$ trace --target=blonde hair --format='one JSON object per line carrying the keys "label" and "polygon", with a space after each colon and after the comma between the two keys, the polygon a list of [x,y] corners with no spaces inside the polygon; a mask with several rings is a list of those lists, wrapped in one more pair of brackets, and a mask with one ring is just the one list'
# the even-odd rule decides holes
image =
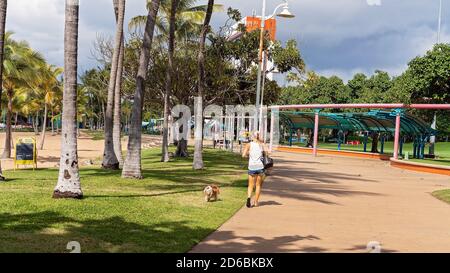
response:
{"label": "blonde hair", "polygon": [[260,133],[259,131],[254,131],[252,134],[252,140],[254,141],[263,142],[261,138]]}

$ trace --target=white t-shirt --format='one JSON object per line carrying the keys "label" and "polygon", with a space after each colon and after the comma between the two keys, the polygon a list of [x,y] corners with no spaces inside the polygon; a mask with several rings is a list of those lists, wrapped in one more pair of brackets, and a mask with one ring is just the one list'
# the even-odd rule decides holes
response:
{"label": "white t-shirt", "polygon": [[263,149],[261,144],[255,142],[251,142],[250,145],[249,158],[249,162],[248,169],[251,170],[259,170],[264,169],[264,164],[263,164],[261,159],[263,156]]}

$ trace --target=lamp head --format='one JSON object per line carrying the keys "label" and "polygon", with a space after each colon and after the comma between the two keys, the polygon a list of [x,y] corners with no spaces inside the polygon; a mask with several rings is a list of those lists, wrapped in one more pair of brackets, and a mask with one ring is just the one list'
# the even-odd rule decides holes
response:
{"label": "lamp head", "polygon": [[283,10],[278,14],[277,15],[278,17],[287,18],[293,18],[296,16],[290,12],[289,7],[287,4],[283,7]]}

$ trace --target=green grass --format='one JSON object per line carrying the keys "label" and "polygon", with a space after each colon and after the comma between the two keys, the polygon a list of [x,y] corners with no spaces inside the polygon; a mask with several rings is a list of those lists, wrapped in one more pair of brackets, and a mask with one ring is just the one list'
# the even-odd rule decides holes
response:
{"label": "green grass", "polygon": [[420,163],[430,164],[446,166],[450,166],[450,157],[444,157],[446,158],[432,159],[410,159],[410,161]]}
{"label": "green grass", "polygon": [[447,190],[441,190],[433,192],[432,195],[438,199],[443,201],[449,204],[450,204],[450,189],[445,189]]}
{"label": "green grass", "polygon": [[[81,169],[82,186],[85,197],[83,200],[55,200],[50,197],[57,180],[58,173],[57,169],[26,170],[5,172],[9,181],[0,184],[0,252],[68,252],[65,247],[69,241],[81,242],[81,252],[185,252],[215,230],[238,210],[244,204],[246,192],[245,162],[237,155],[223,151],[205,150],[204,159],[207,169],[203,171],[192,171],[192,159],[176,159],[169,163],[161,163],[159,148],[143,152],[143,165],[145,180],[124,180],[120,178],[120,171],[105,171],[98,169]],[[218,202],[206,203],[203,198],[202,188],[209,183],[219,184],[222,193]]]}
{"label": "green grass", "polygon": [[[436,142],[435,152],[438,158],[434,159],[422,159],[424,160],[416,159],[410,159],[411,161],[416,162],[422,163],[442,165],[446,166],[450,166],[450,142]],[[346,145],[342,145],[340,150],[354,151],[363,152],[363,144],[358,146]],[[403,152],[409,152],[410,158],[412,157],[413,153],[413,143],[405,143],[403,147]],[[332,149],[337,149],[337,143],[319,143],[319,148]],[[388,154],[392,154],[394,149],[393,148],[393,142],[385,142],[384,152]],[[370,152],[371,147],[371,143],[369,143],[366,149]],[[294,143],[294,145],[304,147],[304,144]],[[428,145],[424,151],[428,154]],[[381,145],[380,142],[378,148],[380,149]]]}
{"label": "green grass", "polygon": [[96,131],[90,130],[83,130],[83,132],[87,133],[91,138],[92,136],[92,140],[96,141],[100,140],[104,140],[104,131],[102,130],[94,130]]}

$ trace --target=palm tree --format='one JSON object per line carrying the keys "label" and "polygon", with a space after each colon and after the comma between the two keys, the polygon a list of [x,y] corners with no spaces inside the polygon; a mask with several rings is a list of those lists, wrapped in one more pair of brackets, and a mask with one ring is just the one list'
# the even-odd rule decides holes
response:
{"label": "palm tree", "polygon": [[12,102],[12,109],[15,114],[16,112],[16,118],[20,113],[20,115],[29,117],[35,115],[42,109],[42,104],[43,98],[37,92],[35,89],[31,89],[28,87],[22,87],[15,90],[14,95]]}
{"label": "palm tree", "polygon": [[[175,47],[175,39],[187,39],[195,37],[200,33],[200,28],[206,15],[207,5],[194,6],[197,0],[177,0],[176,9],[173,13],[173,1],[165,0],[161,0],[161,12],[157,19],[156,24],[158,35],[156,37],[161,43],[167,41],[168,44],[169,66],[166,72],[166,86],[164,94],[164,117],[163,130],[162,153],[161,161],[165,162],[169,161],[168,144],[169,146],[169,136],[170,104],[170,99],[172,86],[173,68],[173,54]],[[139,16],[132,18],[129,28],[141,28],[145,21],[145,16]],[[187,148],[184,144],[185,140],[178,141],[178,147],[177,151],[182,150],[182,147]],[[223,5],[213,5],[213,12],[223,10]],[[179,154],[187,154],[187,151],[184,151]]]}
{"label": "palm tree", "polygon": [[82,75],[80,76],[81,84],[83,88],[83,92],[88,98],[88,103],[93,114],[89,116],[91,117],[91,127],[94,128],[94,117],[97,122],[95,126],[97,129],[102,128],[102,122],[104,121],[105,105],[107,99],[107,95],[105,91],[108,87],[109,74],[106,69],[100,70],[92,69],[87,71]]}
{"label": "palm tree", "polygon": [[[176,37],[184,38],[188,37],[193,38],[197,37],[198,33],[200,32],[200,28],[203,23],[206,13],[207,5],[194,5],[199,0],[178,0],[178,5],[176,15]],[[171,4],[170,0],[161,0],[160,15],[157,19],[156,24],[157,32],[166,40],[168,36],[170,26]],[[129,28],[141,29],[145,24],[147,16],[137,16],[132,18],[129,24]],[[213,6],[213,12],[223,11],[223,5],[217,4]],[[147,6],[150,6],[151,1],[147,0],[148,2]]]}
{"label": "palm tree", "polygon": [[40,73],[42,74],[42,79],[36,87],[38,94],[43,97],[44,105],[44,115],[42,129],[41,137],[39,145],[39,149],[43,150],[46,132],[47,119],[48,115],[48,108],[53,105],[58,94],[61,93],[62,86],[58,80],[58,78],[63,72],[62,68],[59,68],[51,65],[45,64],[41,69]]}
{"label": "palm tree", "polygon": [[168,68],[166,74],[166,90],[164,98],[164,113],[163,136],[162,151],[162,155],[161,162],[169,162],[168,141],[169,134],[168,130],[169,124],[168,125],[169,120],[170,110],[169,105],[172,86],[172,79],[174,67],[173,61],[175,46],[176,11],[177,13],[178,0],[172,0],[169,23],[169,29],[168,52]]}
{"label": "palm tree", "polygon": [[[92,119],[96,115],[94,111],[90,105],[90,97],[91,95],[88,88],[84,88],[80,86],[77,89],[77,122],[80,123],[86,123],[88,119]],[[77,134],[79,137],[79,129],[77,126]]]}
{"label": "palm tree", "polygon": [[124,121],[124,126],[123,130],[124,132],[128,132],[129,127],[129,123],[132,111],[132,105],[130,101],[128,100],[124,100],[121,106],[121,113],[123,117]]}
{"label": "palm tree", "polygon": [[51,120],[51,124],[52,136],[56,135],[58,133],[58,129],[59,125],[57,122],[55,127],[55,120],[56,122],[60,118],[61,108],[62,107],[61,103],[63,95],[63,87],[62,82],[59,86],[58,92],[53,94],[52,104],[50,104]]}
{"label": "palm tree", "polygon": [[5,42],[3,68],[3,78],[2,76],[3,87],[6,91],[6,95],[8,99],[8,104],[6,118],[6,127],[5,148],[2,157],[7,158],[11,157],[12,126],[11,122],[14,93],[16,89],[23,87],[31,87],[40,80],[40,75],[36,73],[36,70],[45,63],[44,58],[37,52],[31,49],[28,44],[24,41],[17,42],[11,38],[12,34],[11,32],[7,32],[5,36]]}
{"label": "palm tree", "polygon": [[[26,86],[23,86],[15,90],[12,99],[8,98],[7,104],[12,104],[11,112],[15,113],[16,121],[19,114],[23,116],[31,117],[34,129],[38,133],[37,123],[39,114],[42,108],[42,103],[44,99],[37,89]],[[17,122],[14,123],[17,124]]]}
{"label": "palm tree", "polygon": [[[201,33],[199,49],[198,60],[198,98],[196,104],[196,109],[203,109],[203,99],[205,84],[205,45],[207,33],[209,32],[209,26],[213,10],[214,0],[208,0],[208,5],[206,14]],[[202,153],[203,131],[203,113],[196,113],[195,118],[195,145],[193,167],[196,171],[204,168]]]}
{"label": "palm tree", "polygon": [[53,193],[53,198],[74,198],[81,199],[83,195],[80,181],[77,148],[77,75],[78,53],[78,32],[79,10],[79,0],[66,0],[65,11],[65,41],[64,50],[65,54],[64,75],[63,109],[62,120],[62,138],[60,166],[58,181]]}
{"label": "palm tree", "polygon": [[[119,58],[117,70],[116,81],[114,96],[114,105],[113,128],[113,141],[114,151],[117,158],[119,162],[119,166],[123,166],[123,160],[121,140],[121,108],[122,100],[121,102],[122,94],[121,96],[122,85],[122,81],[124,61],[124,49],[125,51],[124,36],[121,42],[119,54]],[[114,6],[117,24],[119,24],[120,19],[119,18],[120,13],[119,4],[123,4],[123,9],[125,12],[125,1],[122,3],[118,3],[118,0],[114,0]],[[123,20],[122,22],[122,30],[123,28]]]}
{"label": "palm tree", "polygon": [[115,41],[115,45],[112,59],[111,68],[110,78],[108,88],[108,93],[107,106],[105,118],[105,144],[103,157],[102,168],[107,169],[119,169],[119,162],[116,155],[114,151],[113,136],[113,132],[114,98],[116,83],[118,66],[120,54],[120,49],[122,44],[123,38],[123,28],[125,8],[125,0],[118,0],[118,11],[116,32]]}
{"label": "palm tree", "polygon": [[[0,64],[3,64],[4,54],[5,30],[7,11],[7,0],[0,0]],[[0,98],[2,94],[2,85],[3,71],[3,67],[4,66],[0,65]],[[5,180],[5,177],[4,177],[2,172],[1,161],[0,162],[0,180]],[[1,104],[0,105],[0,116],[1,114]],[[0,102],[1,103],[1,99]]]}
{"label": "palm tree", "polygon": [[134,99],[132,113],[127,155],[123,166],[122,177],[127,178],[135,178],[140,179],[142,178],[141,167],[141,142],[143,98],[146,78],[150,58],[150,53],[152,46],[153,39],[156,20],[160,4],[160,0],[153,0],[148,13],[143,42],[141,50],[139,65],[136,81],[136,90],[134,95]]}

